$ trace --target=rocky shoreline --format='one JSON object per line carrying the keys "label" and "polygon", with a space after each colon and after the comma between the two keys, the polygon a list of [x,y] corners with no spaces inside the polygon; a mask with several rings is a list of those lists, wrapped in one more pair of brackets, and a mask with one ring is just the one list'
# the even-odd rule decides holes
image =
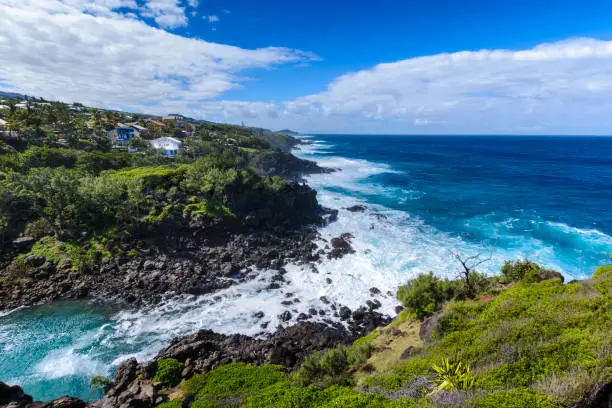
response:
{"label": "rocky shoreline", "polygon": [[[295,184],[295,196],[287,198],[300,203],[297,207],[304,210],[295,214],[274,214],[262,210],[254,211],[233,222],[213,223],[202,217],[186,217],[169,220],[154,226],[144,224],[128,238],[117,243],[124,250],[123,255],[101,260],[93,266],[76,271],[69,263],[60,263],[44,256],[30,255],[23,259],[24,279],[0,282],[0,311],[68,299],[86,299],[91,301],[119,303],[122,307],[134,310],[186,295],[195,296],[214,292],[257,277],[262,270],[274,271],[272,282],[266,290],[280,289],[285,282],[285,266],[289,263],[304,265],[313,273],[318,273],[316,264],[324,259],[337,259],[355,252],[351,245],[352,234],[346,233],[321,246],[316,243],[322,240],[316,228],[337,220],[338,211],[321,208],[316,201],[316,192],[307,186]],[[372,299],[366,305],[354,310],[321,297],[326,310],[312,308],[305,314],[291,308],[294,298],[281,302],[287,308],[277,319],[287,327],[278,326],[273,334],[263,332],[256,338],[243,335],[225,335],[206,330],[175,339],[151,361],[139,363],[133,358],[121,363],[103,399],[90,404],[76,398],[66,396],[46,403],[36,402],[19,387],[0,383],[0,407],[55,408],[107,407],[151,407],[168,399],[167,391],[153,380],[158,360],[173,357],[186,366],[181,375],[183,379],[231,362],[244,362],[256,365],[267,364],[280,364],[291,370],[296,369],[311,352],[349,343],[355,339],[391,322],[391,318],[378,312],[381,302],[375,298],[381,294],[377,288],[371,288]],[[285,178],[300,180],[292,168],[294,160],[288,160],[277,169],[263,161],[259,171],[267,175],[282,174]],[[15,253],[27,250],[34,243],[21,237],[14,244]],[[253,315],[260,320],[262,329],[267,329],[269,324],[263,311],[252,310]],[[331,172],[335,170],[319,168],[313,161],[308,172]],[[135,254],[127,255],[131,249],[138,249]]]}

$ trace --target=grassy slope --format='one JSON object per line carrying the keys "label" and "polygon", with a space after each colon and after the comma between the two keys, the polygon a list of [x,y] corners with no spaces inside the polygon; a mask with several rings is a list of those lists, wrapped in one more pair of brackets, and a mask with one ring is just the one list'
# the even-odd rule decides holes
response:
{"label": "grassy slope", "polygon": [[[480,302],[452,302],[444,307],[432,342],[427,344],[420,340],[418,334],[420,323],[404,313],[387,328],[378,329],[367,337],[357,340],[356,344],[370,343],[375,350],[366,362],[345,367],[342,374],[320,376],[305,384],[297,374],[285,374],[279,366],[254,367],[239,363],[221,367],[207,374],[199,375],[178,386],[182,391],[173,395],[176,399],[163,405],[169,407],[179,406],[183,393],[189,392],[197,397],[194,407],[276,407],[280,408],[319,407],[432,407],[446,406],[469,407],[562,407],[579,400],[595,387],[612,380],[612,268],[601,268],[591,279],[564,285],[558,279],[536,283],[517,283]],[[443,358],[450,358],[470,365],[476,378],[472,389],[432,393],[433,365]],[[408,347],[413,347],[403,361],[399,358]]]}

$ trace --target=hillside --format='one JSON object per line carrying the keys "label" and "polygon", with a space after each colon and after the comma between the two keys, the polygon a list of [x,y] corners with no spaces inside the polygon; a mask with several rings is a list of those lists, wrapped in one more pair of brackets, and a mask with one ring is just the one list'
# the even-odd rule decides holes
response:
{"label": "hillside", "polygon": [[[288,151],[300,141],[289,136],[254,128],[210,123],[193,123],[178,114],[163,118],[90,108],[77,104],[69,105],[37,99],[4,101],[0,114],[7,124],[0,133],[0,248],[0,310],[58,299],[89,298],[118,299],[134,305],[149,301],[167,293],[205,293],[233,284],[232,276],[246,277],[253,267],[279,266],[292,258],[311,257],[315,232],[311,225],[322,222],[315,191],[298,183],[304,174],[325,171],[312,162],[299,159]],[[141,282],[127,294],[125,276]],[[170,276],[162,272],[170,262],[181,266]],[[230,256],[233,247],[243,247],[240,258]],[[156,270],[160,280],[149,279]]]}
{"label": "hillside", "polygon": [[[160,359],[156,362],[157,369],[151,371],[153,380],[177,387],[161,389],[157,395],[167,395],[171,400],[158,406],[166,408],[180,407],[184,398],[195,399],[191,407],[373,407],[528,407],[532,408],[575,407],[606,407],[612,394],[612,280],[612,267],[601,267],[590,279],[565,284],[554,274],[546,274],[536,278],[525,276],[517,280],[512,274],[490,280],[490,287],[474,300],[452,300],[424,321],[415,317],[408,308],[391,324],[355,341],[351,347],[340,346],[310,355],[299,368],[290,373],[280,365],[263,365],[258,368],[240,363],[219,366],[208,373],[189,375],[181,382],[181,373],[168,368],[173,360],[180,366],[197,363],[198,358],[187,361]],[[525,265],[518,263],[513,270],[519,270]]]}

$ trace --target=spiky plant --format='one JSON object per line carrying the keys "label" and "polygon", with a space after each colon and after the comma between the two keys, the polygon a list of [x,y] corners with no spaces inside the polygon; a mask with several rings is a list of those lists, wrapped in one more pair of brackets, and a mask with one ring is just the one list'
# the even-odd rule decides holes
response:
{"label": "spiky plant", "polygon": [[435,387],[432,393],[443,391],[449,391],[466,390],[472,388],[475,380],[470,368],[469,364],[465,364],[460,361],[455,362],[448,359],[449,358],[445,358],[438,364],[434,364],[432,368],[436,374],[432,382],[435,386]]}

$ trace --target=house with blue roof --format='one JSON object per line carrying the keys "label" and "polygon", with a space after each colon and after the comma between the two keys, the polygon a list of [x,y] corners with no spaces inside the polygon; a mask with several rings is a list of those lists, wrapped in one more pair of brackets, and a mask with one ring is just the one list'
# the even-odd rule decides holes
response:
{"label": "house with blue roof", "polygon": [[114,146],[121,147],[127,147],[132,139],[136,135],[136,131],[133,127],[126,125],[122,123],[118,123],[112,130],[107,131],[107,135],[112,141]]}

